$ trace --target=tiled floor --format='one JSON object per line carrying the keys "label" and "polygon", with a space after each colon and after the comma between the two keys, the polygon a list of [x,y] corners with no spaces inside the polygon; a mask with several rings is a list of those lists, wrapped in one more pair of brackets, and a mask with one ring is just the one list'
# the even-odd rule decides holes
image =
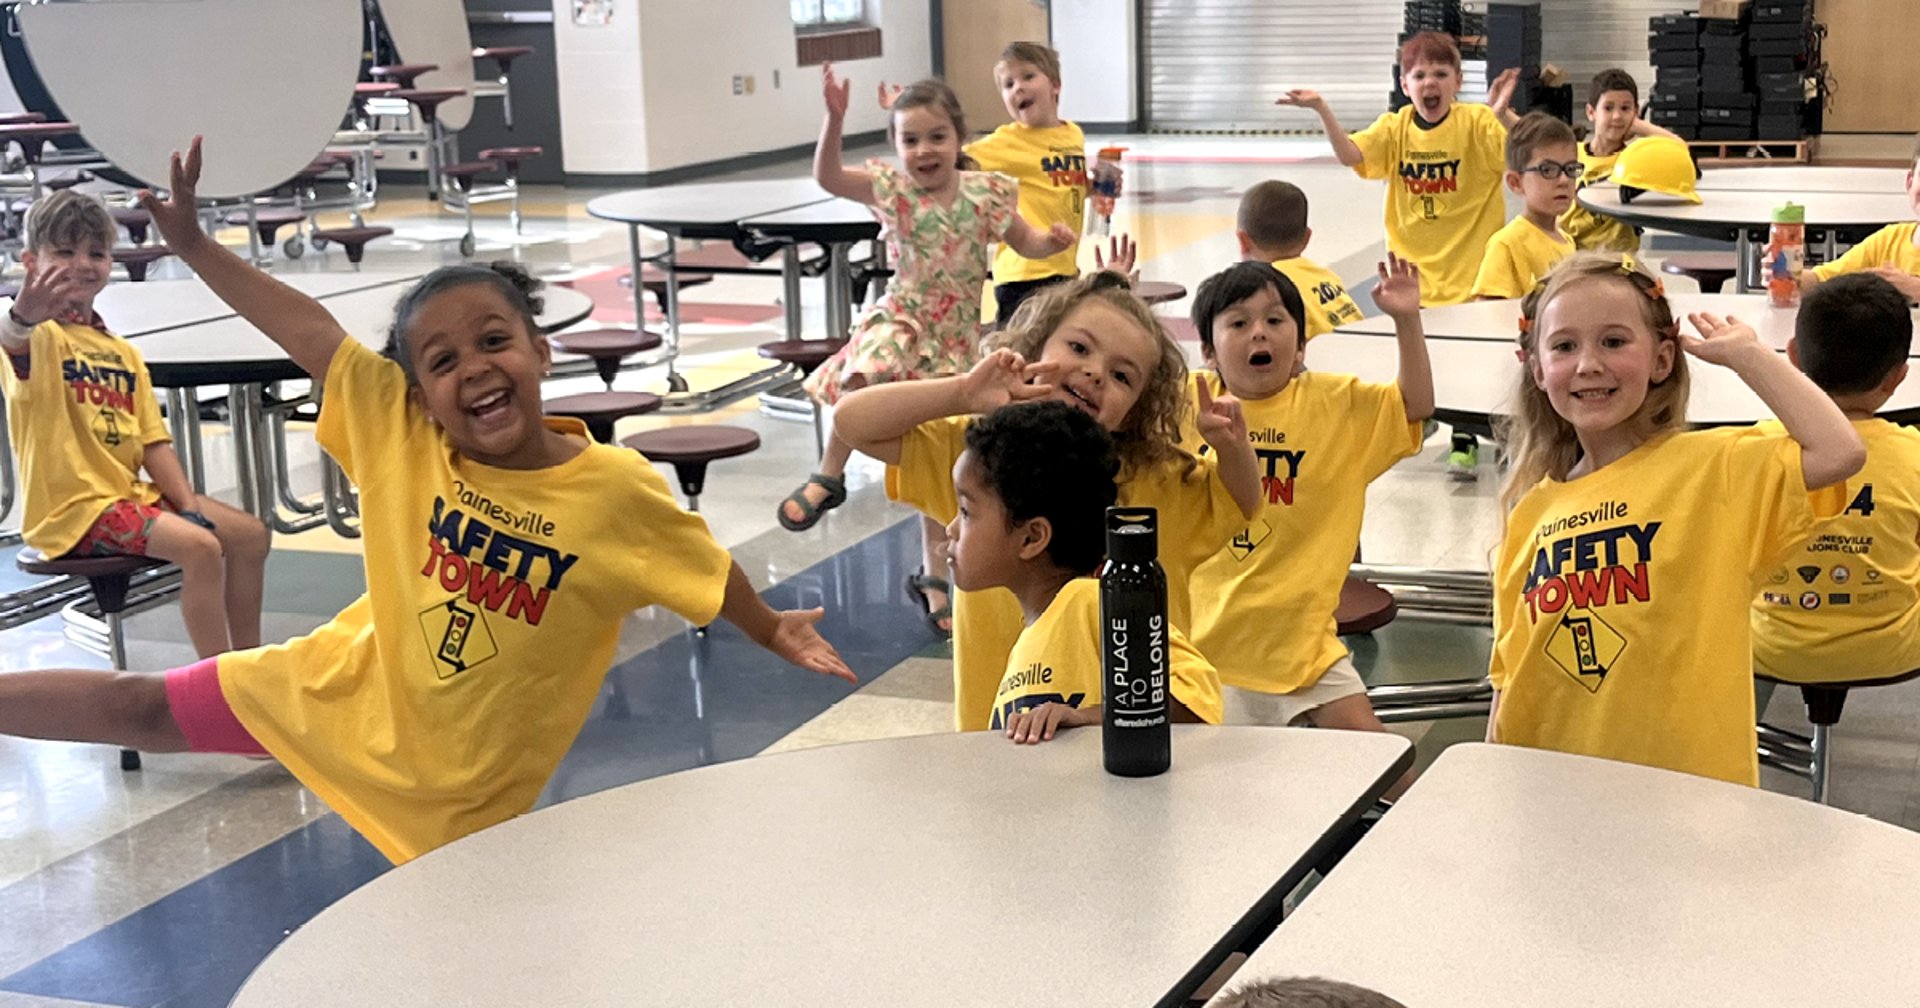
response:
{"label": "tiled floor", "polygon": [[[275,765],[225,757],[151,756],[140,774],[123,774],[107,748],[0,740],[0,1008],[220,1004],[285,932],[385,868],[379,856]],[[640,418],[620,425],[622,434],[666,423],[719,419],[758,430],[764,445],[753,457],[714,465],[701,509],[719,538],[779,604],[827,607],[829,634],[863,676],[857,691],[776,667],[724,627],[703,646],[675,619],[644,611],[629,618],[601,703],[542,799],[550,802],[713,760],[858,739],[949,730],[949,659],[898,587],[917,562],[917,522],[884,500],[876,464],[856,462],[847,503],[807,534],[788,534],[774,523],[774,506],[812,467],[812,433],[807,423],[762,414],[751,398],[700,418]],[[1310,253],[1353,282],[1370,276],[1380,250],[1379,189],[1325,159],[1319,140],[1130,138],[1129,188],[1113,223],[1141,240],[1144,274],[1193,286],[1236,255],[1231,222],[1238,191],[1263,177],[1285,177],[1309,192],[1316,230]],[[1362,546],[1369,562],[1483,570],[1498,529],[1491,466],[1477,484],[1448,480],[1439,437],[1373,485]],[[1835,741],[1835,803],[1891,822],[1920,826],[1920,683],[1856,695]],[[625,231],[584,215],[589,190],[528,189],[526,234],[514,241],[499,204],[481,207],[481,257],[516,257],[553,279],[575,278],[602,300],[606,320],[631,319],[631,306],[605,272],[626,263]],[[696,291],[684,366],[698,384],[760,367],[752,347],[779,334],[778,281],[724,276]],[[316,626],[363,589],[356,544],[324,530],[279,538],[269,573],[267,632],[284,638]],[[1402,621],[1355,645],[1357,663],[1372,683],[1470,676],[1485,670],[1488,631]],[[367,270],[421,270],[455,259],[456,220],[390,186],[374,220],[399,232],[368,249]],[[100,662],[64,640],[56,619],[0,634],[0,671]],[[162,668],[191,658],[175,611],[166,607],[131,619],[132,650],[143,667]],[[1422,765],[1447,744],[1484,733],[1480,720],[1398,726],[1418,742]],[[210,430],[210,482],[218,495],[231,491],[230,439]],[[346,269],[335,250],[279,263],[280,270]],[[315,455],[309,435],[295,431],[297,478],[312,487]],[[1771,705],[1776,723],[1799,723],[1796,698],[1784,693]],[[658,388],[662,376],[656,371],[623,375],[622,388]],[[818,281],[806,282],[807,325],[820,328]],[[1805,783],[1768,771],[1766,786],[1803,794]],[[555,383],[554,394],[596,387],[589,379]],[[799,175],[797,161],[751,175]],[[694,716],[696,678],[704,717]]]}

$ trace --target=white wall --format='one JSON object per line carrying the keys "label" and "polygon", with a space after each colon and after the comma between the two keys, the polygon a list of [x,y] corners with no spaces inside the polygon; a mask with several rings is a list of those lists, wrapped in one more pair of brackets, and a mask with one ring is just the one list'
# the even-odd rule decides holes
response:
{"label": "white wall", "polygon": [[[660,171],[809,143],[817,137],[823,108],[818,66],[798,67],[788,0],[622,0],[610,28],[574,27],[570,0],[554,0],[565,169],[570,173],[630,174]],[[885,128],[887,118],[872,98],[877,81],[908,82],[930,73],[931,47],[928,0],[867,0],[870,18],[882,28],[884,57],[839,64],[836,71],[853,80],[853,98],[846,126],[849,134]],[[752,75],[753,94],[733,95],[733,77]]]}
{"label": "white wall", "polygon": [[1137,0],[1051,0],[1052,45],[1062,56],[1062,78],[1061,117],[1081,123],[1131,123],[1139,117],[1137,98]]}

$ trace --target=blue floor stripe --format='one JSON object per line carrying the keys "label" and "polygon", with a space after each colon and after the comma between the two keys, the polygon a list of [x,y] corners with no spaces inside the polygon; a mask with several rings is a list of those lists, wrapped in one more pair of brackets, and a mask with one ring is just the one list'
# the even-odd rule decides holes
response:
{"label": "blue floor stripe", "polygon": [[[226,1003],[257,963],[290,931],[387,868],[385,860],[331,814],[2,980],[0,990],[138,1008],[208,1008]],[[693,766],[750,756],[849,694],[844,684],[795,670],[764,652],[727,624],[718,624],[703,644],[689,631],[611,669],[601,701],[543,795],[543,805]],[[826,607],[821,629],[865,682],[930,646],[932,633],[897,587],[920,564],[919,520],[900,522],[773,587],[764,594],[774,608]],[[696,717],[695,667],[704,717]]]}

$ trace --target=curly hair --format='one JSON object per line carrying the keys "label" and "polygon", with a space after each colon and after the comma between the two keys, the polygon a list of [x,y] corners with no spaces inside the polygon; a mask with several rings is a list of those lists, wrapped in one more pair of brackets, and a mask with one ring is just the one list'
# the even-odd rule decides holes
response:
{"label": "curly hair", "polygon": [[449,290],[473,284],[484,284],[498,291],[525,323],[529,335],[537,339],[540,333],[536,318],[544,306],[544,299],[539,293],[546,285],[519,264],[507,261],[497,261],[486,265],[464,264],[442,267],[427,275],[398,300],[382,354],[399,364],[410,384],[418,384],[407,342],[408,331],[418,310],[430,299]]}
{"label": "curly hair", "polygon": [[1179,464],[1183,478],[1193,473],[1198,462],[1180,446],[1190,406],[1187,365],[1182,352],[1147,305],[1132,293],[1128,279],[1107,270],[1051,286],[1030,296],[1007,324],[992,337],[988,349],[1011,348],[1029,360],[1038,360],[1047,341],[1076,307],[1092,299],[1116,309],[1152,337],[1159,351],[1134,406],[1112,435],[1122,463],[1123,477],[1158,465]]}
{"label": "curly hair", "polygon": [[1082,576],[1097,571],[1105,555],[1104,515],[1117,499],[1118,455],[1112,438],[1090,415],[1057,400],[1007,405],[971,423],[965,433],[966,448],[987,485],[1001,499],[1010,524],[1037,518],[1047,518],[1053,532],[1046,554],[1060,568]]}

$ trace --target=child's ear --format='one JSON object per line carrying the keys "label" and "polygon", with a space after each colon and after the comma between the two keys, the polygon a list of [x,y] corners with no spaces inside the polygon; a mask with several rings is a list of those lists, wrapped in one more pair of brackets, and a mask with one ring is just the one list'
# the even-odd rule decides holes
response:
{"label": "child's ear", "polygon": [[1797,336],[1790,337],[1785,351],[1790,364],[1797,370],[1804,370],[1798,353],[1797,340]]}
{"label": "child's ear", "polygon": [[1248,233],[1244,230],[1236,229],[1235,233],[1239,249],[1240,258],[1244,260],[1253,252],[1253,244]]}
{"label": "child's ear", "polygon": [[1050,520],[1044,517],[1036,517],[1023,522],[1020,531],[1019,558],[1024,562],[1031,562],[1043,558],[1051,542],[1052,532]]}
{"label": "child's ear", "polygon": [[20,259],[22,265],[26,272],[31,275],[35,272],[39,258],[36,252],[31,249],[22,252]]}
{"label": "child's ear", "polygon": [[1302,240],[1302,246],[1303,248],[1310,243],[1313,235],[1312,229],[1309,227],[1305,229]]}
{"label": "child's ear", "polygon": [[1887,395],[1892,395],[1908,376],[1909,364],[1902,363],[1884,379],[1879,388],[1880,392]]}
{"label": "child's ear", "polygon": [[437,427],[437,421],[432,421],[431,414],[427,412],[427,406],[422,388],[416,381],[408,384],[407,393],[409,403],[424,415],[428,416],[430,422],[434,422]]}
{"label": "child's ear", "polygon": [[1659,340],[1656,346],[1656,355],[1651,377],[1653,383],[1664,382],[1673,372],[1678,351],[1678,344],[1676,339],[1667,338]]}
{"label": "child's ear", "polygon": [[1505,185],[1508,190],[1516,194],[1522,194],[1521,184],[1522,178],[1519,172],[1509,170],[1504,174]]}

